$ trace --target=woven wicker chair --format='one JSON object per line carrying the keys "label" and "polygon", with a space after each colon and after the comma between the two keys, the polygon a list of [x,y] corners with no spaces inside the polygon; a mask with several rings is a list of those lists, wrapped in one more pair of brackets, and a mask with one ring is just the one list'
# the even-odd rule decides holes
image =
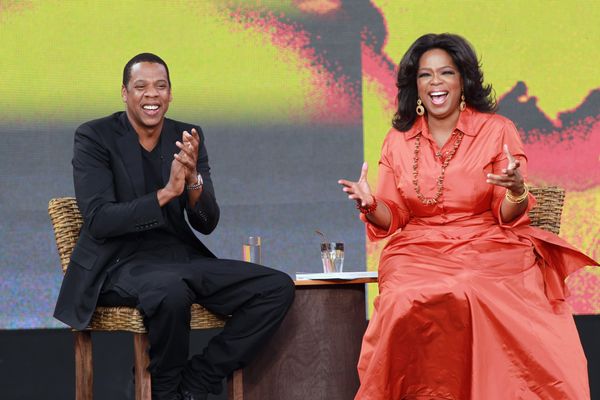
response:
{"label": "woven wicker chair", "polygon": [[537,203],[536,207],[530,211],[529,215],[531,220],[531,225],[558,234],[560,230],[562,210],[564,204],[565,190],[559,187],[553,186],[548,186],[546,187],[530,187],[530,192],[536,197]]}
{"label": "woven wicker chair", "polygon": [[[91,400],[93,396],[92,388],[93,384],[92,350],[91,331],[124,331],[133,333],[134,341],[135,385],[135,400],[151,400],[151,394],[150,373],[146,370],[149,363],[149,357],[147,352],[148,340],[142,316],[137,309],[129,307],[97,307],[88,328],[83,331],[74,330],[76,371],[76,400]],[[63,273],[66,271],[72,251],[78,238],[83,220],[74,198],[70,197],[50,199],[48,210],[52,223]],[[198,304],[192,304],[190,329],[206,329],[223,327],[226,318],[213,314]]]}

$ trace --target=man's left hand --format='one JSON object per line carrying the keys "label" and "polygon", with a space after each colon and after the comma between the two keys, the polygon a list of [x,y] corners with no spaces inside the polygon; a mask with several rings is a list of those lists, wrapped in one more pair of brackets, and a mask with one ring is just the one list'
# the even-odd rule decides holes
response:
{"label": "man's left hand", "polygon": [[184,131],[182,135],[182,141],[177,141],[176,144],[180,151],[179,153],[175,155],[175,159],[185,167],[186,184],[191,185],[196,183],[198,174],[196,169],[198,156],[198,151],[200,144],[199,134],[195,128],[190,131],[191,133]]}

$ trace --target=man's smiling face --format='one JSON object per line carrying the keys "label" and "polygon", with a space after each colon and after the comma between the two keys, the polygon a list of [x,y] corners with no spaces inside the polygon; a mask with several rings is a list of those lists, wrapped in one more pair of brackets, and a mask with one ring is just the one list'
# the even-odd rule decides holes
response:
{"label": "man's smiling face", "polygon": [[127,87],[122,86],[122,95],[123,101],[127,104],[126,109],[128,117],[134,128],[137,132],[157,129],[162,129],[162,124],[172,98],[171,89],[168,80],[167,72],[164,66],[158,63],[146,62],[142,62],[132,65],[130,72],[130,77]]}

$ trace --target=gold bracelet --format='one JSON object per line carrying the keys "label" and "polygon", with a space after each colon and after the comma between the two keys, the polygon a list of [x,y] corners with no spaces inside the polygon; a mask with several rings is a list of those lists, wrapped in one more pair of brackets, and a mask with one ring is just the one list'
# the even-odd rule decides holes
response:
{"label": "gold bracelet", "polygon": [[511,191],[509,190],[506,191],[506,195],[505,196],[506,200],[510,202],[510,203],[517,204],[522,203],[528,197],[529,189],[527,185],[528,184],[524,184],[525,191],[520,195],[518,196],[513,195]]}

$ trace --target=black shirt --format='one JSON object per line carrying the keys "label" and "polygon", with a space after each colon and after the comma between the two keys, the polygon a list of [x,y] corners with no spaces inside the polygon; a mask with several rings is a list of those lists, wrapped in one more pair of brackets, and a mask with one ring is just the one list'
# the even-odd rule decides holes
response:
{"label": "black shirt", "polygon": [[[162,210],[166,226],[146,231],[141,234],[141,242],[138,251],[143,252],[153,252],[160,248],[167,248],[178,247],[181,252],[180,246],[185,244],[179,238],[175,231],[172,221],[176,218],[181,218],[182,216],[173,215],[170,207],[163,207]],[[154,148],[150,151],[148,151],[140,145],[145,183],[145,193],[155,192],[164,187],[162,172],[162,165],[164,161],[162,154],[162,141],[159,137],[159,140]],[[166,259],[174,257],[164,253]],[[181,258],[175,254],[174,260]],[[177,198],[171,201],[178,201]],[[165,253],[171,253],[169,250]]]}

